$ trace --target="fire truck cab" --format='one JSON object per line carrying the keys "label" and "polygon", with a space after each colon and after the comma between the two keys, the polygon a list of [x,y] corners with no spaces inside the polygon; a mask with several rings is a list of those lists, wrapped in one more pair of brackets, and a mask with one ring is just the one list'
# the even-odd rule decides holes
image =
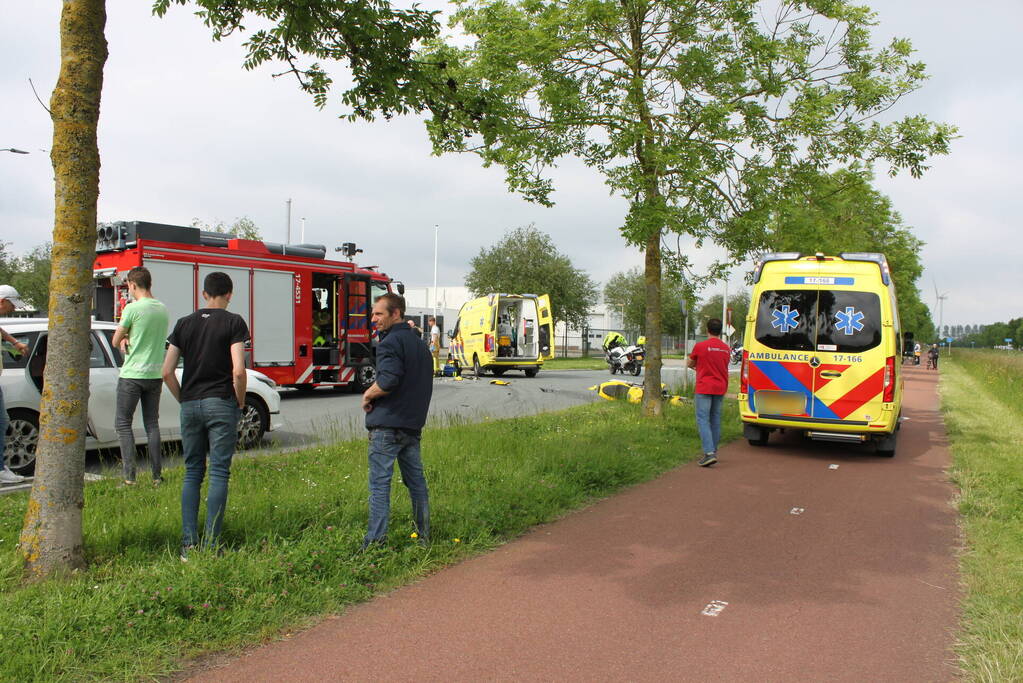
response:
{"label": "fire truck cab", "polygon": [[[100,225],[98,232],[97,255],[93,271],[96,282],[94,313],[98,320],[118,321],[128,298],[125,276],[132,267],[145,266],[152,274],[154,295],[167,306],[172,322],[202,307],[202,282],[208,273],[221,270],[231,277],[234,289],[229,310],[241,315],[249,326],[251,340],[247,353],[247,365],[271,378],[281,386],[311,389],[317,386],[351,386],[357,390],[365,390],[375,380],[375,335],[370,322],[371,307],[378,297],[390,291],[392,280],[374,267],[359,267],[353,262],[327,260],[325,245],[288,245],[241,239],[196,228],[134,221]],[[351,242],[340,248],[351,259],[358,251]],[[405,287],[396,282],[399,293]]]}

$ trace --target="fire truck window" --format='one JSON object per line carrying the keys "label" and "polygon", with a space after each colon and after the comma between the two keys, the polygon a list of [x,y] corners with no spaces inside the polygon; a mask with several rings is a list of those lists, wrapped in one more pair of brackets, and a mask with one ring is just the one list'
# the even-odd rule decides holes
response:
{"label": "fire truck window", "polygon": [[37,331],[36,332],[16,333],[12,335],[18,342],[23,342],[29,347],[29,351],[24,354],[20,353],[13,345],[6,342],[2,342],[2,351],[3,367],[9,369],[25,368],[32,351],[32,348],[38,335]]}

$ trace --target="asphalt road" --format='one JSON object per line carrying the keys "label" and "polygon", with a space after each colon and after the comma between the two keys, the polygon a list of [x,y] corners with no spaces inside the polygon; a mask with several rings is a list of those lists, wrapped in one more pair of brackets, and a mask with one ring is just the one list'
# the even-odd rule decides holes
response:
{"label": "asphalt road", "polygon": [[[442,425],[453,420],[470,422],[550,412],[599,400],[588,387],[613,378],[641,384],[643,377],[612,375],[605,371],[571,370],[548,370],[544,369],[534,378],[527,378],[520,372],[511,372],[500,378],[508,385],[496,385],[489,383],[495,378],[488,375],[477,381],[469,373],[461,382],[450,378],[435,379],[429,419],[431,425]],[[364,435],[361,395],[319,388],[309,394],[290,390],[282,392],[281,414],[275,420],[280,426],[268,436],[268,443],[278,447],[293,447]],[[670,386],[681,381],[681,366],[665,366],[662,380]]]}
{"label": "asphalt road", "polygon": [[[612,376],[606,371],[570,370],[542,370],[535,378],[527,378],[520,372],[510,372],[501,379],[508,385],[493,385],[489,375],[478,381],[468,376],[462,381],[445,378],[436,378],[430,414],[430,424],[441,425],[454,421],[471,422],[549,412],[599,400],[589,387],[612,378],[641,383],[644,377]],[[318,389],[308,393],[287,389],[281,392],[281,413],[271,419],[277,427],[264,437],[263,448],[242,452],[247,456],[267,455],[278,449],[291,449],[366,435],[359,395],[346,390]],[[86,471],[89,478],[120,477],[120,459],[117,450],[91,451],[87,454]],[[662,381],[671,386],[682,382],[681,361],[669,360],[663,369]],[[177,444],[168,444],[163,461],[164,469],[180,467],[182,463]],[[30,488],[31,478],[22,484],[0,486],[0,495]],[[148,463],[141,449],[137,455],[140,474],[148,471]]]}
{"label": "asphalt road", "polygon": [[936,395],[937,374],[914,368],[907,370],[905,417],[895,458],[881,458],[859,447],[809,442],[793,434],[773,435],[767,448],[753,448],[741,440],[722,447],[716,467],[686,465],[529,533],[491,553],[464,562],[354,608],[296,636],[190,672],[194,681],[586,681],[947,681],[959,678],[952,649],[958,617],[957,518],[947,471],[951,458]]}

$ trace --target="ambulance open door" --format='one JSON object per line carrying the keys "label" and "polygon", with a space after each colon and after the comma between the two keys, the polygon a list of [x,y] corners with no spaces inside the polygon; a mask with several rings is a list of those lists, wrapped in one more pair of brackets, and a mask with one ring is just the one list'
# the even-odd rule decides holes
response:
{"label": "ambulance open door", "polygon": [[540,358],[546,360],[554,359],[555,354],[554,335],[554,326],[551,309],[549,295],[542,295],[537,298],[538,320],[538,335],[540,350]]}

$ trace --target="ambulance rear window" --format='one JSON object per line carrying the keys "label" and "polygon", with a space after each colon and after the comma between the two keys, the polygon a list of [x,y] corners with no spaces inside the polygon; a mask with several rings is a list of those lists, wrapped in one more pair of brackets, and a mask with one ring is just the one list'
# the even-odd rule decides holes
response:
{"label": "ambulance rear window", "polygon": [[876,347],[881,343],[882,322],[880,300],[877,294],[867,292],[832,290],[820,290],[818,302],[818,315],[817,346],[818,350],[833,350],[843,353],[860,353]]}
{"label": "ambulance rear window", "polygon": [[757,311],[755,334],[757,341],[771,349],[801,351],[826,351],[844,353],[860,353],[876,347],[881,343],[882,322],[880,300],[875,293],[824,289],[818,290],[771,290],[762,292]]}
{"label": "ambulance rear window", "polygon": [[771,349],[808,351],[814,349],[814,324],[817,302],[817,290],[770,290],[762,292],[757,309],[755,336],[757,341]]}

